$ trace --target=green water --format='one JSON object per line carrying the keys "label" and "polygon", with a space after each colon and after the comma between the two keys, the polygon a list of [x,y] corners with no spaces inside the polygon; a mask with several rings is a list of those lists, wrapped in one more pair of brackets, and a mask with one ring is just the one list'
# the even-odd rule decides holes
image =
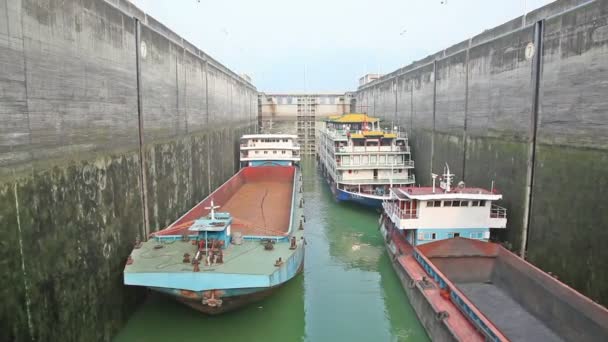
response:
{"label": "green water", "polygon": [[152,295],[136,313],[117,337],[116,341],[282,341],[425,341],[429,340],[408,301],[392,268],[377,229],[378,213],[358,206],[335,202],[327,185],[317,172],[313,159],[302,162],[306,207],[306,233],[307,245],[304,272],[292,280],[266,300],[227,314],[209,317],[183,306],[164,296]]}

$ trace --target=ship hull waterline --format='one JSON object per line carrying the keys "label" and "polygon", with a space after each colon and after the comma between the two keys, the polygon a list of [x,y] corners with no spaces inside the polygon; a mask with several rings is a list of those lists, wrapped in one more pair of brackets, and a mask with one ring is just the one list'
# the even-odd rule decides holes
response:
{"label": "ship hull waterline", "polygon": [[393,252],[390,245],[391,240],[390,233],[384,228],[384,222],[381,222],[379,227],[383,240],[385,248],[391,261],[391,265],[399,279],[402,288],[408,298],[408,300],[426,331],[428,336],[434,341],[460,341],[460,339],[445,325],[443,321],[437,319],[437,312],[428,301],[416,280],[411,277],[404,269],[398,260],[399,256],[399,252]]}
{"label": "ship hull waterline", "polygon": [[[278,291],[291,280],[272,287],[251,289],[253,292],[245,294],[226,297],[221,298],[223,302],[221,306],[211,306],[202,304],[201,299],[193,299],[180,296],[167,295],[174,297],[179,302],[189,307],[206,315],[218,315],[229,312],[238,310],[251,304],[262,301],[273,294]],[[295,275],[292,279],[296,277],[303,272],[303,262]]]}

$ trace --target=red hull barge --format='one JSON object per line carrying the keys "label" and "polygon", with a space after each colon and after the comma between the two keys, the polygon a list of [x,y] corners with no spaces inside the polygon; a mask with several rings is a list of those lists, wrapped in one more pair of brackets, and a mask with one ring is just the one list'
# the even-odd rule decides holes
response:
{"label": "red hull barge", "polygon": [[497,244],[459,237],[437,241],[414,247],[408,243],[402,231],[396,230],[384,213],[381,218],[381,229],[392,264],[415,311],[432,340],[439,341],[608,341],[608,310]]}

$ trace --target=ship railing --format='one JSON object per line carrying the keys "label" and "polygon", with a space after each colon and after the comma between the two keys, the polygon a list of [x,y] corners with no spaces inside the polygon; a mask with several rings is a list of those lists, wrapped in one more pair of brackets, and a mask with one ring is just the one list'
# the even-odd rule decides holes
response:
{"label": "ship railing", "polygon": [[506,337],[459,291],[443,274],[432,265],[430,261],[416,249],[415,249],[413,254],[418,263],[422,266],[426,273],[438,284],[440,288],[449,291],[451,300],[456,306],[475,327],[480,332],[484,335],[486,341],[507,341]]}
{"label": "ship railing", "polygon": [[393,168],[402,167],[414,167],[414,160],[404,160],[406,161],[394,162],[387,162],[365,163],[360,163],[342,162],[336,161],[337,166],[340,167],[365,168],[378,166],[379,167],[395,167]]}
{"label": "ship railing", "polygon": [[492,204],[490,213],[490,217],[493,218],[506,218],[507,216],[507,212],[506,208],[498,206],[499,205]]}
{"label": "ship railing", "polygon": [[390,216],[395,216],[401,219],[418,219],[418,209],[401,209],[398,204],[400,202],[393,202],[385,201],[383,205],[385,209]]}
{"label": "ship railing", "polygon": [[198,234],[189,234],[185,236],[183,235],[159,235],[155,234],[154,236],[154,240],[159,243],[164,242],[170,242],[179,241],[183,240],[186,236],[190,240],[196,240],[199,238]]}
{"label": "ship railing", "polygon": [[391,183],[395,186],[402,184],[411,184],[415,182],[415,177],[411,176],[400,178],[396,178],[388,179],[390,178],[370,179],[345,179],[340,175],[332,173],[332,177],[334,180],[346,185],[362,185],[360,186],[369,185],[385,185],[389,186]]}
{"label": "ship railing", "polygon": [[338,173],[334,173],[330,171],[334,180],[349,185],[368,185],[381,184],[388,185],[392,183],[394,187],[399,184],[410,184],[415,182],[415,175],[409,175],[405,177],[380,178],[378,179],[344,179],[344,177]]}
{"label": "ship railing", "polygon": [[360,152],[410,152],[409,146],[344,146],[340,147],[336,147],[333,151],[339,153]]}

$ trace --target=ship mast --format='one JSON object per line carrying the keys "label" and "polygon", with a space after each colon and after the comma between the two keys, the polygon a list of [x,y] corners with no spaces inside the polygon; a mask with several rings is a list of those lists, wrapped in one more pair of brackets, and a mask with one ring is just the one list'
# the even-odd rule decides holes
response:
{"label": "ship mast", "polygon": [[210,216],[211,220],[215,220],[215,209],[220,208],[220,206],[215,206],[214,203],[213,198],[211,201],[211,205],[209,207],[205,207],[205,209],[210,210]]}

